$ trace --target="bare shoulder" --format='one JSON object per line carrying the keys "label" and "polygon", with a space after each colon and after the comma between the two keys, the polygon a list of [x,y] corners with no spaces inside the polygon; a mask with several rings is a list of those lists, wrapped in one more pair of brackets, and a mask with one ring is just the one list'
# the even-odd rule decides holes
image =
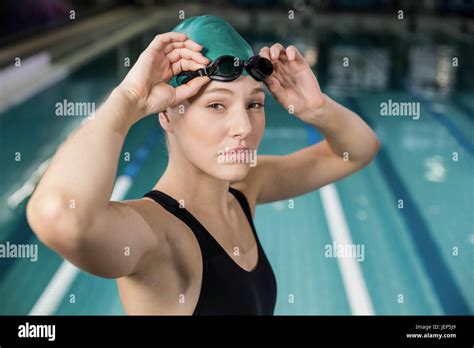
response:
{"label": "bare shoulder", "polygon": [[168,223],[170,219],[165,209],[151,199],[147,198],[143,198],[139,199],[122,201],[122,203],[132,209],[143,218],[150,227],[160,242],[161,241],[165,240]]}
{"label": "bare shoulder", "polygon": [[139,267],[144,273],[148,273],[150,262],[155,263],[159,260],[170,267],[178,269],[183,273],[182,276],[187,276],[191,270],[192,266],[200,255],[197,247],[197,242],[188,227],[182,221],[159,204],[147,197],[141,199],[125,201],[123,203],[136,211],[146,221],[153,233],[158,238],[158,247],[151,253],[150,257],[145,258]]}
{"label": "bare shoulder", "polygon": [[[197,299],[200,287],[200,275],[202,271],[200,250],[197,241],[189,228],[176,217],[159,204],[148,198],[122,202],[136,211],[148,224],[158,240],[158,246],[141,260],[133,276],[120,278],[118,282],[119,290],[123,305],[127,313],[142,314],[171,314],[175,313],[184,314],[192,313],[193,300],[187,300],[184,306],[178,301],[181,293],[188,299]],[[169,300],[176,297],[176,301]]]}
{"label": "bare shoulder", "polygon": [[[123,215],[123,221],[128,217],[132,220],[125,224],[128,226],[131,240],[142,238],[144,234],[142,230],[146,228],[147,232],[156,242],[149,246],[146,253],[142,254],[133,271],[130,276],[136,277],[147,272],[151,262],[156,261],[158,257],[160,260],[167,255],[168,243],[167,233],[168,234],[169,219],[163,208],[156,203],[148,199],[142,198],[143,199],[126,200],[118,202],[113,202],[115,205],[122,206],[124,212],[130,212]],[[129,253],[133,255],[134,249],[134,245],[130,245]]]}

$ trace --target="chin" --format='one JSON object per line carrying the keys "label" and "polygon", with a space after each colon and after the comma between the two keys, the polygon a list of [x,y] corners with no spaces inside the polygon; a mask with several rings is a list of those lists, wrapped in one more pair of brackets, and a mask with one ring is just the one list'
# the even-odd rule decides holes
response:
{"label": "chin", "polygon": [[240,163],[235,163],[233,164],[227,163],[225,164],[220,164],[215,175],[215,176],[224,181],[237,182],[243,180],[248,174],[250,168],[250,164]]}

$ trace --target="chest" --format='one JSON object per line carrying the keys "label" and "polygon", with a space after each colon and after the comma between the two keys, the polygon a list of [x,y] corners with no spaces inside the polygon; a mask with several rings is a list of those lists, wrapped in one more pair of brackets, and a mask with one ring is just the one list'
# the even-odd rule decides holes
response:
{"label": "chest", "polygon": [[192,224],[192,228],[181,221],[177,222],[173,225],[173,230],[169,239],[170,247],[176,255],[183,255],[185,260],[188,254],[189,266],[193,271],[199,269],[199,264],[202,264],[202,259],[207,257],[212,251],[219,251],[234,262],[236,266],[244,270],[249,271],[255,268],[258,262],[258,247],[256,238],[249,222],[243,213],[233,212],[230,219],[226,221],[211,216],[195,213],[193,215],[197,222]]}

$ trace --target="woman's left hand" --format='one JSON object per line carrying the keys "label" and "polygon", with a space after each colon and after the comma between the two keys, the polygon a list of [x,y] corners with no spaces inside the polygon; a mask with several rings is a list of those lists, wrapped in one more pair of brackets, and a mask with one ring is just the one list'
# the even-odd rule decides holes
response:
{"label": "woman's left hand", "polygon": [[309,123],[313,123],[314,119],[323,108],[325,99],[315,76],[308,63],[295,46],[290,45],[285,49],[281,44],[277,43],[269,47],[263,47],[260,51],[259,55],[272,61],[274,70],[272,74],[264,80],[265,83],[275,98],[288,112],[293,114],[303,121]]}

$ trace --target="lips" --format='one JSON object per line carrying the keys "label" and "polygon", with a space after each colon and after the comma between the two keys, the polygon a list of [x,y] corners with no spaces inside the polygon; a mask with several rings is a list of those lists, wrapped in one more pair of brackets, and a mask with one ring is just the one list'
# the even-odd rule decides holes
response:
{"label": "lips", "polygon": [[249,147],[245,146],[240,146],[236,147],[232,149],[230,149],[225,151],[226,154],[231,153],[241,152],[248,151],[249,149]]}

